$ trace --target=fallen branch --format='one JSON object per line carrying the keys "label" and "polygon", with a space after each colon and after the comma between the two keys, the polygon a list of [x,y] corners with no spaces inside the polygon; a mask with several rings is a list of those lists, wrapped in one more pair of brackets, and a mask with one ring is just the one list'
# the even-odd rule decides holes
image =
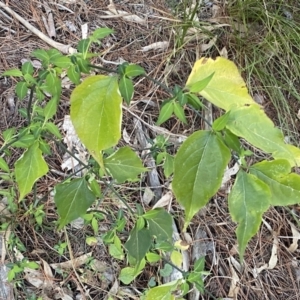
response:
{"label": "fallen branch", "polygon": [[65,54],[69,54],[77,52],[75,48],[73,48],[69,45],[65,45],[55,41],[48,37],[39,30],[33,26],[27,21],[22,17],[15,12],[5,4],[4,3],[0,1],[0,8],[2,8],[12,16],[16,19],[28,29],[42,40],[52,47],[55,48],[61,52]]}

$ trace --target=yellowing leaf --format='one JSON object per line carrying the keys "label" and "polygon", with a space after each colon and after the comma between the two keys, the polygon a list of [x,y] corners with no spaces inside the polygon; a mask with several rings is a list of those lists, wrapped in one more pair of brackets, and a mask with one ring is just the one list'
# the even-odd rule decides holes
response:
{"label": "yellowing leaf", "polygon": [[294,146],[285,144],[283,135],[281,131],[275,127],[273,123],[258,105],[247,106],[234,108],[230,112],[229,119],[226,126],[233,134],[244,138],[253,145],[268,153],[272,154],[274,158],[278,159],[282,158],[288,160],[292,166],[299,165],[300,163],[300,150]]}
{"label": "yellowing leaf", "polygon": [[37,141],[28,148],[24,154],[15,164],[15,171],[16,181],[18,185],[19,189],[19,200],[22,200],[32,189],[33,185],[37,180],[48,172],[48,166],[43,157],[42,152],[39,148],[39,142]]}
{"label": "yellowing leaf", "polygon": [[202,58],[196,62],[186,84],[187,88],[192,88],[194,84],[206,78],[214,73],[211,79],[207,85],[199,94],[217,106],[227,111],[233,106],[239,105],[254,104],[255,102],[248,93],[245,83],[234,63],[222,57],[219,57],[214,60],[210,58]]}
{"label": "yellowing leaf", "polygon": [[71,96],[71,119],[77,134],[86,147],[99,163],[100,151],[116,145],[121,137],[121,121],[122,117],[121,104],[122,100],[118,90],[117,77],[98,75],[96,76],[92,76],[86,79],[78,86],[74,90]]}
{"label": "yellowing leaf", "polygon": [[248,174],[241,170],[238,174],[231,192],[228,199],[229,211],[233,221],[237,222],[238,226],[236,231],[239,247],[239,253],[242,261],[246,246],[249,241],[258,231],[262,220],[263,213],[268,210],[271,200],[271,193],[267,185],[256,177],[254,175]]}
{"label": "yellowing leaf", "polygon": [[264,182],[269,186],[272,195],[270,204],[276,206],[280,206],[291,205],[295,204],[300,203],[300,175],[291,172],[291,166],[287,160],[280,159],[280,160],[269,161],[265,161],[252,165],[250,169],[250,173],[254,175]]}
{"label": "yellowing leaf", "polygon": [[178,201],[185,209],[185,229],[188,223],[201,207],[205,206],[209,200],[217,191],[220,187],[225,169],[230,159],[230,152],[219,137],[210,131],[198,131],[191,135],[182,145],[179,149],[174,162],[174,178],[172,185],[174,193]]}
{"label": "yellowing leaf", "polygon": [[172,263],[178,267],[180,268],[182,264],[183,260],[182,255],[181,253],[175,250],[173,251],[172,252],[170,258]]}

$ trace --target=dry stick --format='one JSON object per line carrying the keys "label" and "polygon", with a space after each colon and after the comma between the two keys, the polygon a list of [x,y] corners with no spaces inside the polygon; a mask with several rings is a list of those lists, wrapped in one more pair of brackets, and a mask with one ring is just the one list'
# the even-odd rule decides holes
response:
{"label": "dry stick", "polygon": [[15,12],[5,4],[4,3],[0,1],[0,8],[2,8],[12,16],[16,19],[28,29],[49,45],[54,48],[65,54],[71,54],[76,52],[76,49],[71,47],[70,45],[65,45],[54,41],[50,38],[45,35],[39,30],[33,26],[27,21],[22,17]]}

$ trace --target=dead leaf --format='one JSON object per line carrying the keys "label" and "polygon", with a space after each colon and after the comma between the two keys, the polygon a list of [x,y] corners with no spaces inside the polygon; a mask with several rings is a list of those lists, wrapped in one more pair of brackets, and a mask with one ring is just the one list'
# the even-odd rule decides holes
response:
{"label": "dead leaf", "polygon": [[293,240],[292,244],[289,246],[288,250],[292,253],[296,251],[298,247],[298,242],[300,239],[300,234],[298,230],[297,229],[294,224],[289,221],[288,222],[291,227],[292,232]]}
{"label": "dead leaf", "polygon": [[55,269],[59,268],[60,269],[70,269],[74,268],[75,269],[82,265],[86,263],[92,255],[92,252],[90,252],[88,253],[78,257],[73,260],[65,261],[67,262],[57,263],[52,263],[50,266]]}
{"label": "dead leaf", "polygon": [[232,297],[233,299],[237,299],[238,294],[239,290],[239,287],[237,285],[240,280],[238,276],[231,263],[231,259],[228,259],[229,263],[230,270],[231,272],[231,282],[230,289],[228,295],[228,297]]}
{"label": "dead leaf", "polygon": [[168,192],[160,198],[156,204],[154,205],[152,209],[153,209],[161,207],[169,206],[171,203],[173,198],[172,193],[172,192],[168,191],[170,192]]}
{"label": "dead leaf", "polygon": [[151,44],[147,46],[142,47],[141,51],[144,52],[146,52],[152,50],[164,51],[165,50],[169,47],[169,42],[167,41],[164,41],[160,42],[156,42]]}
{"label": "dead leaf", "polygon": [[201,51],[204,52],[208,50],[213,47],[216,43],[218,36],[216,35],[206,44],[202,44],[200,47]]}

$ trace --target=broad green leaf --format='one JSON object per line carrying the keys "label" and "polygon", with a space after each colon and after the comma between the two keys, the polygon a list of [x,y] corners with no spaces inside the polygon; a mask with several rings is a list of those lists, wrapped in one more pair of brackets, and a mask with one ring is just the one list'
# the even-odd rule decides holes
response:
{"label": "broad green leaf", "polygon": [[276,206],[281,206],[292,205],[300,203],[300,175],[291,172],[291,167],[288,161],[283,159],[279,159],[277,160],[269,161],[265,161],[252,165],[250,169],[250,173],[254,175],[264,182],[269,186],[271,193],[271,200],[270,204]]}
{"label": "broad green leaf", "polygon": [[49,59],[50,58],[48,53],[45,50],[41,49],[36,49],[38,50],[34,50],[31,55],[34,57],[38,58],[40,61],[41,59],[41,61],[44,66],[47,65],[48,65]]}
{"label": "broad green leaf", "polygon": [[23,136],[22,136],[15,142],[10,146],[22,148],[27,148],[31,146],[35,140],[35,137],[31,134],[27,134]]}
{"label": "broad green leaf", "polygon": [[124,253],[122,248],[120,239],[115,235],[114,239],[114,243],[109,245],[109,254],[113,257],[117,259],[122,260],[124,259]]}
{"label": "broad green leaf", "polygon": [[140,75],[145,74],[145,70],[141,67],[139,65],[131,64],[132,65],[127,65],[125,68],[125,73],[124,71],[125,76],[130,77],[135,77]]}
{"label": "broad green leaf", "polygon": [[161,260],[161,256],[160,255],[155,253],[150,252],[146,254],[146,258],[149,263],[153,263],[157,262]]}
{"label": "broad green leaf", "polygon": [[8,70],[3,73],[2,76],[11,76],[18,77],[22,77],[23,75],[22,71],[18,69],[10,69],[12,70]]}
{"label": "broad green leaf", "polygon": [[32,75],[34,71],[33,66],[31,62],[28,61],[26,62],[22,65],[22,73],[25,74],[23,75],[28,74]]}
{"label": "broad green leaf", "polygon": [[199,131],[192,134],[182,145],[179,149],[175,157],[174,166],[174,177],[172,187],[178,201],[185,209],[185,229],[194,215],[202,208],[217,191],[220,187],[224,172],[225,169],[230,160],[230,152],[219,137],[210,131]]}
{"label": "broad green leaf", "polygon": [[190,92],[194,93],[198,93],[202,91],[209,83],[214,75],[214,73],[212,73],[212,74],[203,79],[199,81],[195,82],[191,85],[189,87]]}
{"label": "broad green leaf", "polygon": [[187,124],[187,122],[184,111],[183,107],[177,102],[174,102],[173,104],[173,108],[175,116],[182,122],[185,124]]}
{"label": "broad green leaf", "polygon": [[56,98],[55,97],[50,100],[49,100],[44,109],[44,113],[45,121],[46,121],[53,117],[55,114],[57,110],[58,102]]}
{"label": "broad green leaf", "polygon": [[141,160],[131,148],[126,146],[119,149],[114,153],[110,156],[104,160],[104,165],[107,169],[111,175],[116,181],[118,183],[122,183],[126,181],[137,181],[138,177],[137,176],[143,172],[148,171],[142,164]]}
{"label": "broad green leaf", "polygon": [[136,226],[135,226],[130,233],[129,239],[127,241],[124,245],[130,256],[131,256],[136,259],[137,264],[139,264],[145,256],[149,249],[151,245],[151,237],[149,229],[143,228],[139,230],[138,230]]}
{"label": "broad green leaf", "polygon": [[118,89],[117,78],[115,77],[100,75],[96,75],[86,79],[78,86],[73,90],[71,97],[71,118],[77,134],[85,146],[96,159],[98,158],[102,150],[107,149],[116,145],[121,137],[122,106],[122,100],[119,94]]}
{"label": "broad green leaf", "polygon": [[65,56],[58,56],[60,57],[56,57],[50,60],[51,64],[52,63],[56,66],[62,68],[67,68],[71,65],[71,61],[69,57]]}
{"label": "broad green leaf", "polygon": [[241,170],[238,173],[228,200],[229,211],[233,221],[239,223],[236,232],[239,248],[239,255],[242,262],[245,250],[245,249],[250,239],[258,232],[262,219],[263,213],[267,211],[270,205],[271,199],[271,193],[269,187],[262,181],[252,174],[248,174]]}
{"label": "broad green leaf", "polygon": [[149,231],[151,236],[155,236],[157,242],[167,241],[172,239],[172,235],[173,231],[172,226],[172,219],[171,215],[161,208],[157,209],[151,210],[144,214],[143,217],[147,220],[148,226]]}
{"label": "broad green leaf", "polygon": [[129,105],[134,93],[134,87],[131,79],[129,79],[124,76],[120,79],[119,84],[119,88],[121,95],[124,99],[127,104]]}
{"label": "broad green leaf", "polygon": [[24,80],[30,85],[36,85],[37,83],[36,79],[30,74],[26,73],[28,74],[24,74]]}
{"label": "broad green leaf", "polygon": [[58,184],[55,188],[55,194],[54,198],[60,218],[59,221],[59,229],[63,228],[66,224],[85,214],[87,210],[92,204],[95,200],[95,196],[89,188],[85,178],[80,178],[70,181],[72,182]]}
{"label": "broad green leaf", "polygon": [[46,76],[45,83],[43,86],[39,87],[44,91],[51,94],[52,96],[58,100],[60,98],[61,92],[61,81],[57,76],[52,73],[50,73]]}
{"label": "broad green leaf", "polygon": [[16,88],[16,93],[19,99],[22,100],[24,99],[28,92],[28,87],[26,82],[22,81],[21,81],[17,83]]}
{"label": "broad green leaf", "polygon": [[226,126],[231,132],[237,136],[245,138],[249,142],[256,147],[257,147],[268,153],[271,153],[274,158],[277,159],[283,158],[288,160],[292,166],[300,165],[300,149],[293,146],[285,144],[283,135],[281,131],[275,127],[273,123],[258,105],[247,106],[234,108],[230,111],[230,116]]}
{"label": "broad green leaf", "polygon": [[79,67],[80,72],[87,74],[89,74],[90,73],[91,67],[89,67],[89,61],[81,57],[78,57],[76,61],[77,62],[77,66]]}
{"label": "broad green leaf", "polygon": [[179,268],[181,267],[183,261],[183,257],[181,253],[178,251],[175,250],[171,252],[170,258],[172,263]]}
{"label": "broad green leaf", "polygon": [[130,284],[141,272],[144,269],[145,265],[145,259],[143,259],[137,268],[127,267],[122,269],[119,276],[120,281],[125,284]]}
{"label": "broad green leaf", "polygon": [[113,31],[115,30],[113,30],[109,28],[99,28],[95,30],[90,37],[92,41],[96,41],[100,39],[102,39],[107,36],[115,32]]}
{"label": "broad green leaf", "polygon": [[175,298],[170,294],[177,288],[177,287],[180,282],[181,281],[175,280],[174,281],[155,287],[149,290],[146,294],[145,300],[171,300]]}
{"label": "broad green leaf", "polygon": [[49,132],[55,136],[60,139],[62,138],[62,136],[57,126],[54,124],[50,122],[48,122],[44,125],[44,129],[48,130]]}
{"label": "broad green leaf", "polygon": [[248,93],[245,83],[234,63],[222,57],[217,57],[215,60],[210,58],[202,58],[195,63],[190,75],[186,84],[188,88],[193,86],[196,83],[208,77],[214,73],[214,75],[204,89],[199,94],[217,106],[227,111],[233,106],[240,106],[248,104],[254,104],[255,102]]}
{"label": "broad green leaf", "polygon": [[19,200],[22,200],[32,189],[33,185],[37,180],[48,172],[48,166],[43,157],[40,149],[39,148],[39,142],[37,141],[29,147],[26,151],[18,160],[15,164],[15,171],[16,181],[18,185],[19,189]]}
{"label": "broad green leaf", "polygon": [[67,75],[72,82],[77,85],[80,83],[80,71],[78,67],[79,66],[72,65],[68,68],[67,73]]}
{"label": "broad green leaf", "polygon": [[46,51],[49,57],[50,61],[51,61],[57,58],[62,56],[62,54],[56,49],[52,48]]}
{"label": "broad green leaf", "polygon": [[173,101],[169,101],[169,102],[164,103],[160,111],[158,119],[156,123],[156,125],[160,125],[169,119],[172,115],[174,111]]}
{"label": "broad green leaf", "polygon": [[6,172],[9,173],[10,173],[10,170],[8,165],[5,160],[1,157],[0,158],[0,169],[1,169]]}

